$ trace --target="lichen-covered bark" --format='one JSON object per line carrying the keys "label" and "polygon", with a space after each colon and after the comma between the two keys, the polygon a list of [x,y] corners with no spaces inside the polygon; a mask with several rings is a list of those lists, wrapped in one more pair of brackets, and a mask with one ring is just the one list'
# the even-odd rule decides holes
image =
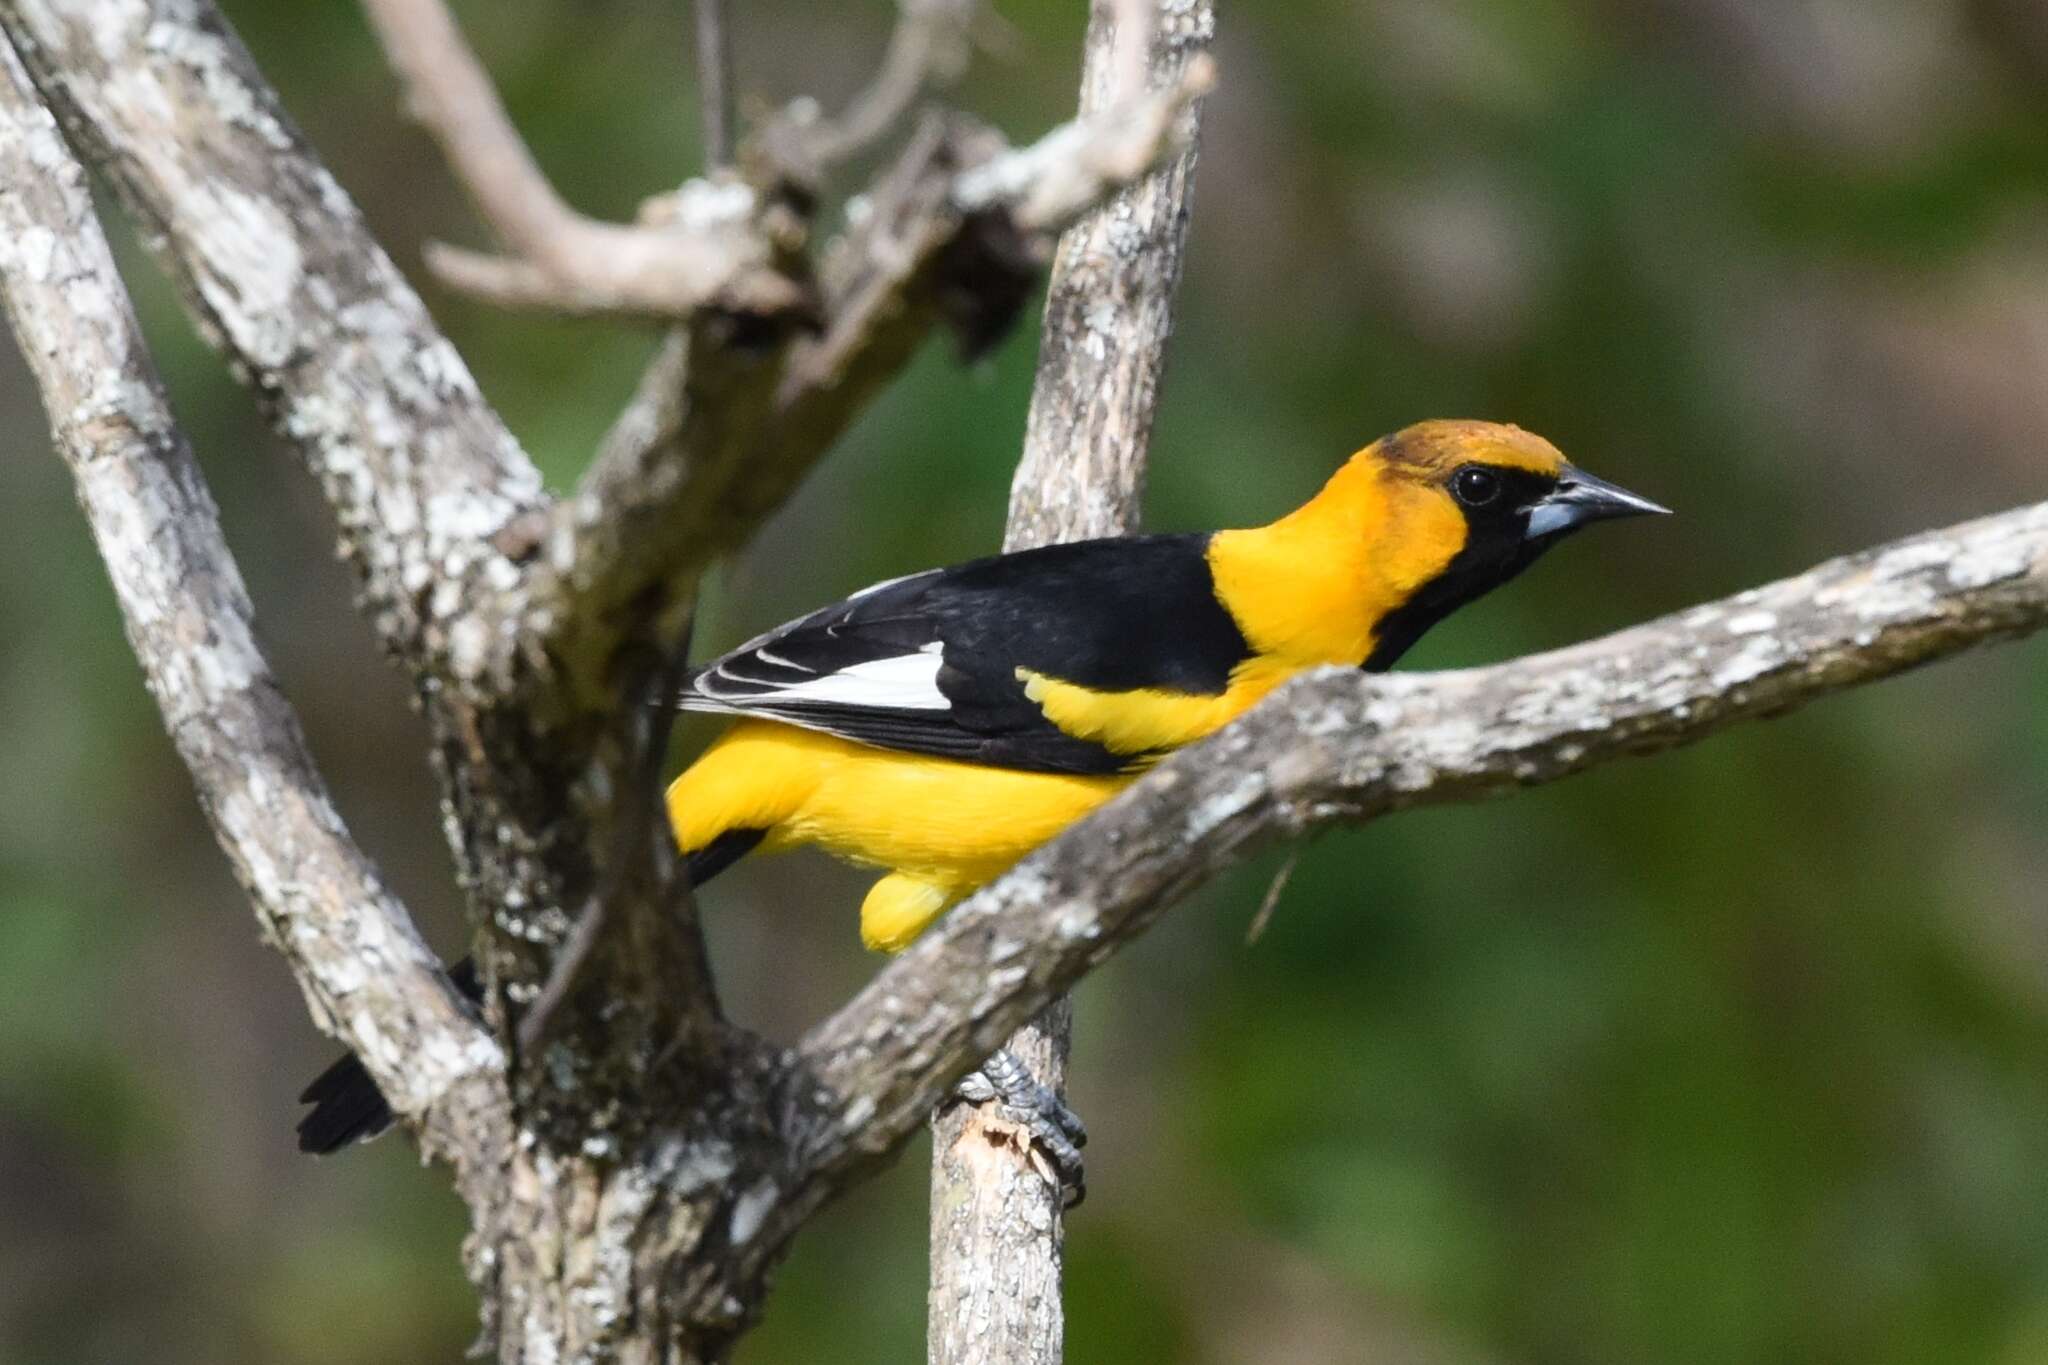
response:
{"label": "lichen-covered bark", "polygon": [[[1179,112],[1186,150],[1062,235],[1049,284],[1039,365],[1021,459],[1012,482],[1010,540],[1020,544],[1118,532],[1136,523],[1146,461],[1189,220],[1199,104]],[[1156,5],[1150,67],[1155,86],[1175,83],[1190,63],[1203,58],[1214,36],[1215,10],[1210,0]],[[1098,111],[1118,101],[1114,0],[1095,0],[1081,95],[1082,110]]]}
{"label": "lichen-covered bark", "polygon": [[621,794],[653,731],[642,697],[660,656],[645,646],[596,668],[612,691],[583,709],[552,705],[560,675],[509,626],[526,595],[535,548],[514,533],[547,509],[536,474],[343,192],[300,138],[223,19],[205,0],[9,0],[0,18],[45,94],[109,175],[207,331],[305,456],[335,514],[338,546],[356,570],[362,606],[413,680],[432,739],[459,876],[491,949],[483,955],[495,1028],[539,987],[552,949],[593,894],[618,892],[605,1017],[584,997],[548,1066],[523,1070],[529,1120],[577,1143],[610,1122],[594,1094],[650,1088],[647,1071],[666,1047],[709,1033],[708,980],[691,924],[670,915],[659,879],[637,874],[658,848],[615,849]]}
{"label": "lichen-covered bark", "polygon": [[210,5],[188,0],[9,0],[0,22],[70,130],[91,147],[207,333],[266,404],[323,485],[359,582],[363,607],[387,645],[403,660],[446,654],[462,673],[481,667],[487,650],[466,607],[477,585],[506,581],[512,570],[492,549],[491,534],[542,499],[539,478],[398,270],[369,234],[354,204],[304,143],[241,45]]}
{"label": "lichen-covered bark", "polygon": [[314,766],[296,718],[255,642],[252,605],[221,533],[217,511],[164,397],[92,206],[84,176],[6,41],[0,39],[0,273],[14,334],[38,381],[57,449],[73,471],[79,500],[112,581],[129,640],[224,851],[257,911],[267,939],[291,960],[316,1020],[354,1048],[398,1109],[415,1117],[430,1149],[456,1157],[479,1129],[502,1132],[502,1051],[461,1002],[375,868],[350,839]]}

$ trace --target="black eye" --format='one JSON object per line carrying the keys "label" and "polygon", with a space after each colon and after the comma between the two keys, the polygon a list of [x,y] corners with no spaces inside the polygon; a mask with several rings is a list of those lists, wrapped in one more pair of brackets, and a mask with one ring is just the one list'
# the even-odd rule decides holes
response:
{"label": "black eye", "polygon": [[1454,472],[1452,483],[1452,491],[1459,502],[1470,508],[1485,507],[1498,499],[1502,490],[1502,480],[1498,474],[1484,467],[1468,465]]}

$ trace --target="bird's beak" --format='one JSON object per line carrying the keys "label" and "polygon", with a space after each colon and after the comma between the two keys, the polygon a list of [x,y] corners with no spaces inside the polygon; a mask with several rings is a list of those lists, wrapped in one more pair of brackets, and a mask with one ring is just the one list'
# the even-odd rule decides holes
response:
{"label": "bird's beak", "polygon": [[1561,534],[1593,521],[1649,514],[1669,515],[1670,509],[1567,464],[1556,487],[1549,495],[1530,506],[1525,539],[1538,540]]}

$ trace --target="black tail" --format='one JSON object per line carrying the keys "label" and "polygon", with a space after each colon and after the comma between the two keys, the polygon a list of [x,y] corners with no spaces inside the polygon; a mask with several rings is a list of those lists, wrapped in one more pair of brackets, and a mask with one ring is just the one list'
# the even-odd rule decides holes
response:
{"label": "black tail", "polygon": [[[389,1127],[394,1117],[382,1094],[354,1054],[345,1053],[307,1086],[298,1097],[300,1102],[315,1106],[297,1124],[298,1147],[303,1152],[323,1154],[334,1152],[352,1142],[373,1138]],[[473,959],[465,957],[449,970],[450,981],[473,1003],[481,1000],[481,987]]]}
{"label": "black tail", "polygon": [[[298,1147],[302,1152],[326,1154],[379,1135],[391,1125],[394,1116],[380,1091],[354,1054],[345,1054],[313,1080],[299,1096],[299,1102],[314,1106],[297,1124]],[[703,885],[752,850],[763,838],[765,830],[733,830],[722,834],[686,859],[693,886]],[[465,958],[449,969],[450,980],[472,1002],[481,1000],[481,987],[472,958]]]}

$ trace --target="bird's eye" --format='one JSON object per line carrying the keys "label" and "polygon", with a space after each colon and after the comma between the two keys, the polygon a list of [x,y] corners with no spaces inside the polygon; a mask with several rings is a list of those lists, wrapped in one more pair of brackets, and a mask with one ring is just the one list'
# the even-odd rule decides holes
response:
{"label": "bird's eye", "polygon": [[1502,493],[1502,479],[1494,471],[1478,466],[1467,466],[1455,471],[1452,482],[1452,489],[1457,500],[1468,508],[1481,508],[1493,503]]}

